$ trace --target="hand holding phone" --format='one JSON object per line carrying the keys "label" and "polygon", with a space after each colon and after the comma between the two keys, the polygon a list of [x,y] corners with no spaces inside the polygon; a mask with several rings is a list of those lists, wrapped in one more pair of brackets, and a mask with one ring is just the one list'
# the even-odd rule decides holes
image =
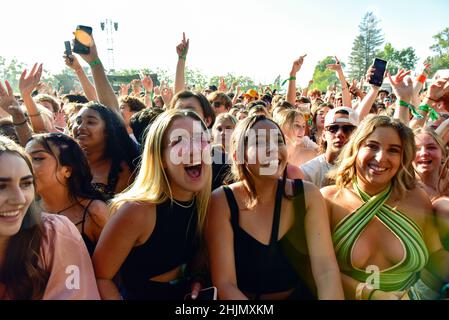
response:
{"label": "hand holding phone", "polygon": [[369,81],[369,83],[375,86],[380,87],[382,85],[386,69],[387,63],[387,61],[377,58],[375,58],[373,65],[373,66],[375,70]]}
{"label": "hand holding phone", "polygon": [[[211,287],[207,288],[200,290],[196,299],[195,300],[203,301],[212,300],[217,300],[217,288],[215,287]],[[185,296],[184,300],[193,300],[191,296],[191,293],[190,293]]]}
{"label": "hand holding phone", "polygon": [[78,25],[75,32],[74,33],[75,38],[73,41],[73,52],[80,54],[89,54],[90,52],[90,47],[93,41],[92,36],[92,28],[87,26]]}
{"label": "hand holding phone", "polygon": [[70,41],[65,41],[65,54],[72,64],[73,62],[73,58],[71,58],[72,52],[71,45]]}

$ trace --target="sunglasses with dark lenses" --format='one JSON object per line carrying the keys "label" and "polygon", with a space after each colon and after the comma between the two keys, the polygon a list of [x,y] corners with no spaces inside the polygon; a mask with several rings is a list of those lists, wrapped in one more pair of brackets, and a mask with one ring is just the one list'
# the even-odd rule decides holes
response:
{"label": "sunglasses with dark lenses", "polygon": [[334,134],[338,132],[340,128],[341,128],[344,134],[349,134],[353,132],[355,128],[355,126],[351,125],[332,125],[327,127],[327,131],[328,131]]}
{"label": "sunglasses with dark lenses", "polygon": [[212,101],[212,106],[216,108],[218,108],[222,105],[224,105],[219,101],[214,101],[213,103]]}

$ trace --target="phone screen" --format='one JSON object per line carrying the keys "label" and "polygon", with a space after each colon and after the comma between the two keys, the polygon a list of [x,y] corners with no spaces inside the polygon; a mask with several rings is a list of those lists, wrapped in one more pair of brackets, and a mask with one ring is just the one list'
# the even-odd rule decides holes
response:
{"label": "phone screen", "polygon": [[[217,298],[217,291],[216,287],[210,287],[199,291],[199,293],[196,299],[197,300],[201,301],[212,300],[216,300]],[[191,293],[190,293],[185,296],[185,300],[192,300],[191,295]]]}
{"label": "phone screen", "polygon": [[379,87],[382,85],[386,69],[387,61],[381,59],[375,58],[373,66],[374,64],[375,71],[369,82],[369,83]]}
{"label": "phone screen", "polygon": [[72,53],[70,41],[65,41],[65,52],[67,56],[70,56]]}

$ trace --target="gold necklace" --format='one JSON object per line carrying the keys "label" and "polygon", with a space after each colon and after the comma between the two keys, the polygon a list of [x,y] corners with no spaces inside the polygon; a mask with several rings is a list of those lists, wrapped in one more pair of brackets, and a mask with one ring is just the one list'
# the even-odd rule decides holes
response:
{"label": "gold necklace", "polygon": [[187,209],[192,207],[195,201],[195,196],[190,203],[191,204],[185,205],[184,205],[180,203],[173,198],[170,200],[175,203],[179,206],[183,208],[186,208]]}

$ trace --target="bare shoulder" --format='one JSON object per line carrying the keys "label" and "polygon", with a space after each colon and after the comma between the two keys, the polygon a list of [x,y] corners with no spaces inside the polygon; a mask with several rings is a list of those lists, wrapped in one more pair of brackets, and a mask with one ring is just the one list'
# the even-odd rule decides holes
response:
{"label": "bare shoulder", "polygon": [[143,202],[129,201],[131,202],[126,202],[119,206],[115,213],[112,214],[110,219],[120,223],[122,227],[126,227],[140,229],[147,227],[147,225],[153,221],[155,222],[156,210],[156,204],[147,202]]}
{"label": "bare shoulder", "polygon": [[408,205],[409,206],[413,206],[417,208],[421,208],[427,211],[432,210],[432,203],[428,195],[423,188],[417,186],[411,190],[408,191],[402,202]]}
{"label": "bare shoulder", "polygon": [[289,179],[303,179],[304,177],[304,175],[302,171],[299,167],[294,165],[288,164],[287,167],[287,175]]}
{"label": "bare shoulder", "polygon": [[331,200],[336,198],[339,190],[335,185],[330,185],[332,186],[327,186],[320,189],[320,191],[324,198],[327,199]]}
{"label": "bare shoulder", "polygon": [[88,211],[89,209],[89,215],[98,225],[101,221],[102,222],[107,220],[109,216],[109,209],[107,205],[104,201],[98,200],[93,200],[89,206]]}
{"label": "bare shoulder", "polygon": [[435,214],[440,217],[449,218],[449,197],[445,196],[443,196],[433,201],[433,207],[435,211]]}

